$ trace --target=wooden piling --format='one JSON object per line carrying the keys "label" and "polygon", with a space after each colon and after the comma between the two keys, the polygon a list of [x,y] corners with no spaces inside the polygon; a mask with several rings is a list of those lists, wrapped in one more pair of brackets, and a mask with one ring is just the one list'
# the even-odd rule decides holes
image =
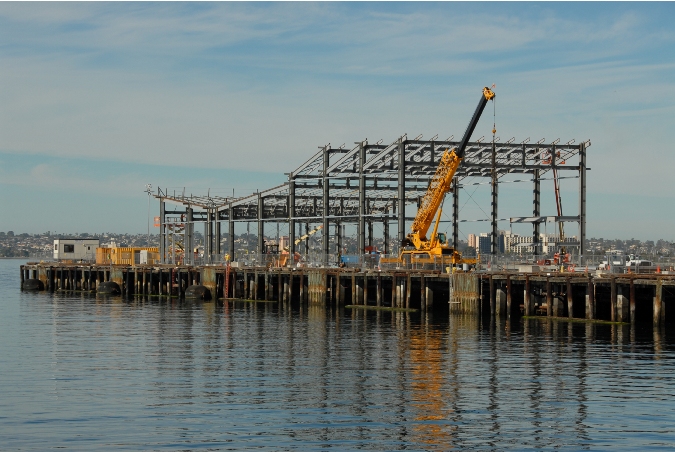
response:
{"label": "wooden piling", "polygon": [[338,271],[337,275],[335,279],[337,280],[337,294],[336,292],[337,298],[337,305],[340,306],[343,304],[343,294],[341,278],[340,278],[342,275],[342,271],[338,270]]}
{"label": "wooden piling", "polygon": [[571,281],[572,280],[568,277],[566,280],[567,306],[568,304],[568,318],[572,319],[574,317],[573,314],[573,291]]}
{"label": "wooden piling", "polygon": [[506,282],[506,308],[507,312],[506,314],[506,318],[510,320],[511,316],[512,308],[512,293],[511,280],[510,275],[507,275]]}
{"label": "wooden piling", "polygon": [[493,276],[491,273],[488,278],[489,278],[489,293],[490,315],[494,316],[496,312],[495,294],[495,290]]}
{"label": "wooden piling", "polygon": [[352,304],[359,304],[358,293],[356,289],[356,272],[352,270]]}
{"label": "wooden piling", "polygon": [[405,298],[405,308],[408,309],[410,308],[411,288],[412,286],[411,279],[411,275],[409,272],[406,279]]}
{"label": "wooden piling", "polygon": [[631,324],[635,325],[635,320],[636,298],[634,282],[633,278],[630,279],[629,293],[630,315],[630,320]]}
{"label": "wooden piling", "polygon": [[363,305],[367,305],[368,303],[368,277],[366,272],[364,270],[363,277],[363,288],[362,293],[363,291]]}
{"label": "wooden piling", "polygon": [[426,311],[427,310],[426,305],[426,289],[425,278],[424,274],[420,274],[420,307],[422,311]]}
{"label": "wooden piling", "polygon": [[533,311],[531,307],[530,282],[529,277],[527,274],[525,277],[524,300],[524,311],[526,316],[529,316],[533,315]]}
{"label": "wooden piling", "polygon": [[47,277],[48,283],[47,287],[49,292],[54,292],[54,271],[52,266],[49,266],[47,270]]}
{"label": "wooden piling", "polygon": [[653,301],[653,323],[655,327],[661,325],[662,321],[662,295],[663,293],[661,280],[657,280],[655,288],[655,295]]}
{"label": "wooden piling", "polygon": [[163,280],[163,273],[162,268],[159,268],[158,271],[158,295],[160,296],[164,295]]}
{"label": "wooden piling", "polygon": [[594,286],[593,281],[591,277],[589,277],[587,282],[586,301],[586,319],[592,320],[595,317],[594,312],[595,314]]}
{"label": "wooden piling", "polygon": [[616,322],[617,295],[616,279],[613,275],[610,280],[610,318],[612,322]]}

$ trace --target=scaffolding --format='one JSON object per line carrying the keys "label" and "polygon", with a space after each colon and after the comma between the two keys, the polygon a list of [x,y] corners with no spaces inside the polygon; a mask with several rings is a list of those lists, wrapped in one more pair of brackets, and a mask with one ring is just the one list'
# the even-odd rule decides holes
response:
{"label": "scaffolding", "polygon": [[[359,141],[352,147],[324,145],[308,160],[288,175],[288,182],[241,197],[198,196],[172,193],[160,188],[154,196],[160,201],[160,257],[167,263],[170,216],[180,215],[184,233],[185,264],[194,264],[194,232],[195,223],[204,223],[204,264],[222,260],[221,237],[221,223],[227,222],[228,237],[233,238],[235,222],[257,223],[257,253],[263,253],[266,224],[287,224],[291,254],[295,253],[296,225],[323,225],[322,252],[324,256],[340,254],[343,225],[356,226],[358,247],[362,251],[372,244],[373,224],[382,224],[385,254],[390,254],[389,225],[396,224],[398,233],[397,243],[401,243],[406,234],[406,223],[413,221],[419,201],[426,191],[444,150],[459,145],[452,137],[445,140],[410,139],[404,135],[391,143]],[[545,222],[576,222],[579,227],[579,254],[583,256],[586,230],[586,155],[590,140],[574,145],[575,139],[560,145],[559,140],[549,143],[524,141],[516,144],[514,138],[502,143],[497,138],[491,142],[475,141],[468,144],[465,157],[455,176],[452,191],[452,243],[457,248],[459,240],[459,208],[459,198],[463,180],[470,177],[487,178],[491,191],[491,254],[498,254],[498,222],[503,220],[498,217],[499,181],[506,174],[528,174],[533,185],[532,216],[508,218],[511,223],[532,223],[532,243],[535,254],[539,248],[540,225]],[[578,179],[578,215],[553,217],[541,215],[541,177],[553,169]],[[235,257],[235,242],[230,238],[226,253]],[[167,210],[167,203],[174,205],[174,210]]]}

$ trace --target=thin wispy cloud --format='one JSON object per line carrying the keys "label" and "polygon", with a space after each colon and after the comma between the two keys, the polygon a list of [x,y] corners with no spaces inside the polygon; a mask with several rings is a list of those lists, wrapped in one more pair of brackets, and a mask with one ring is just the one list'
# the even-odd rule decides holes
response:
{"label": "thin wispy cloud", "polygon": [[[675,103],[675,83],[671,75],[675,64],[675,32],[668,21],[675,9],[671,4],[588,4],[336,3],[6,3],[0,7],[0,153],[53,156],[90,162],[113,161],[131,166],[159,164],[168,167],[255,171],[282,174],[293,169],[315,152],[317,146],[366,139],[392,141],[402,134],[433,136],[462,133],[482,85],[497,83],[496,119],[500,137],[593,140],[589,156],[593,169],[588,185],[599,193],[651,193],[649,174],[657,174],[661,192],[674,192],[675,183],[665,176],[675,164],[675,155],[662,151],[661,143],[667,141]],[[483,119],[475,134],[489,134],[493,119]],[[636,177],[647,178],[630,186],[611,182]],[[625,164],[637,148],[643,150],[640,160]]]}

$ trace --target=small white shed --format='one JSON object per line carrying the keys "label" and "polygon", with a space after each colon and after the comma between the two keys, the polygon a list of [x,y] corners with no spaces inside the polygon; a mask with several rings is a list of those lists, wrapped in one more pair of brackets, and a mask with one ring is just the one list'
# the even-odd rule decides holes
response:
{"label": "small white shed", "polygon": [[100,244],[100,239],[60,238],[54,240],[53,256],[55,260],[73,260],[77,261],[81,260],[90,261],[95,261],[96,257],[96,248],[98,248]]}

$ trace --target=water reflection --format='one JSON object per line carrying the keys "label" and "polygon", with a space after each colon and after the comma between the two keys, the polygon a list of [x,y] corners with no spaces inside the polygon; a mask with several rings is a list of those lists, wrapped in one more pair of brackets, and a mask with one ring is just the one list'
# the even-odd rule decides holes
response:
{"label": "water reflection", "polygon": [[411,329],[410,346],[410,355],[412,375],[412,407],[417,410],[411,436],[414,443],[423,444],[426,449],[435,448],[441,450],[449,450],[452,446],[452,434],[446,421],[451,414],[451,410],[447,408],[447,403],[450,398],[445,392],[445,379],[443,375],[443,354],[441,349],[445,335],[439,331],[430,328],[426,324],[421,327]]}
{"label": "water reflection", "polygon": [[[215,448],[266,448],[409,449],[505,449],[566,447],[576,449],[601,447],[638,449],[652,443],[669,444],[675,439],[669,428],[675,418],[671,402],[674,390],[672,345],[663,330],[632,326],[561,323],[545,320],[512,321],[464,316],[378,312],[314,306],[299,307],[273,303],[209,303],[147,298],[128,299],[88,295],[24,294],[13,299],[20,308],[19,324],[30,336],[3,339],[22,348],[5,349],[3,369],[15,369],[0,383],[5,394],[14,385],[13,407],[19,407],[12,423],[13,439],[8,448],[38,449],[46,437],[59,448],[84,431],[83,448],[189,448],[207,444]],[[23,380],[48,375],[48,384],[17,385]],[[48,422],[47,430],[35,427]],[[627,434],[628,430],[650,435]]]}

